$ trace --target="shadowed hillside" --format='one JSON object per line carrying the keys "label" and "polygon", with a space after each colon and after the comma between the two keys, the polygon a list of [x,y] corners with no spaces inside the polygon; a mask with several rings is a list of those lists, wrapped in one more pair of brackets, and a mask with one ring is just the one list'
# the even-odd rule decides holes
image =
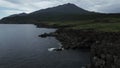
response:
{"label": "shadowed hillside", "polygon": [[96,13],[90,12],[88,11],[78,7],[78,6],[75,5],[70,3],[66,3],[68,4],[61,5],[54,7],[49,8],[36,11],[29,14],[26,14],[24,13],[12,15],[4,18],[0,21],[2,23],[30,23],[35,22],[33,23],[40,21],[59,21],[63,20],[62,21],[66,20],[70,21],[68,20],[81,20],[85,18],[86,18],[86,14],[88,17],[92,17],[88,15],[94,14]]}
{"label": "shadowed hillside", "polygon": [[119,26],[116,27],[116,25],[119,25],[120,19],[120,14],[118,13],[110,14],[106,14],[94,12],[91,12],[83,9],[73,4],[69,3],[68,3],[66,4],[65,4],[54,7],[49,8],[36,11],[28,14],[24,13],[17,14],[11,15],[0,20],[0,23],[9,24],[38,24],[44,26],[58,27],[71,26],[73,26],[69,28],[76,29],[86,29],[86,28],[102,30],[107,31],[119,31]]}

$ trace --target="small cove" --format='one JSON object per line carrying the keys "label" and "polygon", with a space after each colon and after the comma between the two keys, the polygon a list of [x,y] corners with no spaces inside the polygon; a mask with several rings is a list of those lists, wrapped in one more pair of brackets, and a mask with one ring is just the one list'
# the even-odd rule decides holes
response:
{"label": "small cove", "polygon": [[36,26],[31,24],[0,24],[0,68],[80,68],[80,67],[90,63],[90,55],[89,51],[79,50],[65,50],[57,52],[52,51],[48,51],[49,48],[59,48],[59,44],[60,42],[53,37],[41,38],[37,36],[40,34],[46,33],[53,32],[57,29],[45,28],[36,28]]}

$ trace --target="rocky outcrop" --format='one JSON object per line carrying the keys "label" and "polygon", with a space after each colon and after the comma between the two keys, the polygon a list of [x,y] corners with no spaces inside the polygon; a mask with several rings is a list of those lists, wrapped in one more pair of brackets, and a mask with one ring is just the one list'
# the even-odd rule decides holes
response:
{"label": "rocky outcrop", "polygon": [[38,36],[44,38],[45,38],[49,36],[49,37],[53,37],[57,35],[56,33],[45,33]]}
{"label": "rocky outcrop", "polygon": [[86,48],[90,49],[91,55],[91,68],[120,68],[120,32],[104,32],[96,31],[93,29],[78,30],[68,29],[59,29],[54,33],[53,34],[55,37],[56,35],[56,38],[60,41],[63,46],[63,48],[67,49],[71,48],[72,49],[82,48]]}
{"label": "rocky outcrop", "polygon": [[116,42],[114,43],[109,42],[105,43],[104,42],[100,44],[93,45],[91,48],[91,53],[92,57],[91,57],[94,68],[120,68],[120,42],[117,42],[120,40],[116,40]]}

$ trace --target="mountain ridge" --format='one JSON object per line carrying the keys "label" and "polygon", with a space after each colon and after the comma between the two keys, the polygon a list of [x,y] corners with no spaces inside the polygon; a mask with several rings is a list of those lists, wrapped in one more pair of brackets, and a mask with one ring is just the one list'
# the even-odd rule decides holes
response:
{"label": "mountain ridge", "polygon": [[76,14],[80,13],[81,14],[85,13],[89,13],[89,11],[83,9],[73,4],[69,3],[61,5],[60,5],[53,7],[45,9],[39,10],[31,13],[29,14],[34,14],[38,13],[39,14],[43,12],[52,12],[59,13],[63,13],[68,14],[66,13],[71,14],[73,13],[74,15],[76,12]]}
{"label": "mountain ridge", "polygon": [[74,20],[78,20],[89,19],[96,18],[98,16],[104,15],[101,13],[93,12],[85,10],[79,7],[74,4],[70,3],[66,3],[68,4],[59,5],[57,6],[44,9],[43,9],[36,11],[33,12],[28,14],[24,13],[17,14],[8,16],[9,17],[5,17],[0,20],[0,23],[24,23],[22,24],[27,23],[31,23],[29,22],[34,23],[44,21],[64,21],[68,20],[66,21]]}

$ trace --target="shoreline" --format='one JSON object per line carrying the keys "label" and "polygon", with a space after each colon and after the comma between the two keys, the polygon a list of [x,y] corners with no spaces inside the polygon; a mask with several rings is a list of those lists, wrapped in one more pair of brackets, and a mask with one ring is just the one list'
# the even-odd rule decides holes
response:
{"label": "shoreline", "polygon": [[[67,29],[64,25],[64,27],[59,26],[59,28],[58,26],[54,26],[54,27],[53,26],[45,25],[44,26],[39,24],[40,27],[50,28],[57,28],[59,29],[57,31],[46,35],[45,37],[48,36],[55,36],[61,43],[65,49],[81,49],[85,48],[86,49],[90,49],[91,56],[90,60],[91,58],[91,64],[85,67],[88,68],[120,68],[120,41],[120,32],[107,32],[97,31],[93,29],[77,29],[79,30],[73,29]],[[34,25],[36,25],[35,23]]]}
{"label": "shoreline", "polygon": [[54,36],[60,41],[63,46],[63,48],[68,49],[81,49],[85,48],[86,49],[90,49],[91,56],[90,60],[91,58],[91,64],[87,67],[90,68],[100,68],[98,67],[105,68],[110,68],[115,67],[113,68],[118,68],[120,67],[119,63],[120,65],[119,61],[120,63],[120,53],[119,55],[120,51],[120,32],[108,32],[96,31],[93,29],[85,29],[77,30],[71,29],[59,28],[56,32],[48,34],[50,35],[48,36]]}

